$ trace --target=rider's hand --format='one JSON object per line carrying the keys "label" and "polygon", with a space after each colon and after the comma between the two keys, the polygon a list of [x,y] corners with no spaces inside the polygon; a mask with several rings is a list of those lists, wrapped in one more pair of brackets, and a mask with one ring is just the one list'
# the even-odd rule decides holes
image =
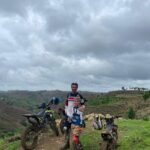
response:
{"label": "rider's hand", "polygon": [[85,105],[82,105],[79,109],[79,111],[84,112],[85,109]]}

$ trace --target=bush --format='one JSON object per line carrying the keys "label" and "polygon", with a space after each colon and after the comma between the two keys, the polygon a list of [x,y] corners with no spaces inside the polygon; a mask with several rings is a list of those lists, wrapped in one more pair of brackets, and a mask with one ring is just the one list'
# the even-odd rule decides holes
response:
{"label": "bush", "polygon": [[149,121],[149,117],[148,116],[144,116],[143,119],[145,121]]}
{"label": "bush", "polygon": [[100,96],[102,97],[98,97],[94,99],[89,99],[87,103],[88,105],[92,106],[105,105],[113,104],[119,101],[119,98],[111,96]]}
{"label": "bush", "polygon": [[127,114],[129,119],[134,119],[135,117],[135,112],[132,107],[130,107]]}
{"label": "bush", "polygon": [[148,91],[143,94],[143,98],[145,101],[150,98],[150,91]]}

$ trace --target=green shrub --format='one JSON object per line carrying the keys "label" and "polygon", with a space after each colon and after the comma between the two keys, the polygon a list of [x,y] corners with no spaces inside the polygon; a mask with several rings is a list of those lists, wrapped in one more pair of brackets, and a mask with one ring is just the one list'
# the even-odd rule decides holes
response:
{"label": "green shrub", "polygon": [[146,91],[143,95],[143,98],[145,101],[149,99],[150,97],[150,91]]}
{"label": "green shrub", "polygon": [[149,121],[149,117],[148,116],[144,116],[143,119],[145,121]]}
{"label": "green shrub", "polygon": [[127,113],[129,119],[134,119],[135,117],[135,112],[133,108],[131,107],[130,107]]}

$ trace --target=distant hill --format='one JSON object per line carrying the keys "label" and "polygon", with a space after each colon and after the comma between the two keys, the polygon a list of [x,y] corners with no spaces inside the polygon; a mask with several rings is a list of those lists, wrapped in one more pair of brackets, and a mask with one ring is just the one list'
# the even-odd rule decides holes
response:
{"label": "distant hill", "polygon": [[[61,98],[62,100],[66,99],[67,93],[69,92],[65,91],[61,91],[57,90],[53,91],[48,91],[44,90],[46,91],[9,91],[5,92],[1,91],[0,94],[0,101],[3,102],[4,102],[9,105],[18,107],[22,107],[28,110],[32,111],[35,107],[43,102],[47,102],[50,98],[55,97],[53,96]],[[101,95],[101,93],[87,92],[81,92],[84,96],[85,98],[90,99]]]}

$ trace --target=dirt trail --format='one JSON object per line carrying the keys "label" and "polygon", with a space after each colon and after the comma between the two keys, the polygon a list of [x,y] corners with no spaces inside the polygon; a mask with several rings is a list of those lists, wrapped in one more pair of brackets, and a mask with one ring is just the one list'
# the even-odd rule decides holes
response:
{"label": "dirt trail", "polygon": [[[64,140],[64,136],[62,135],[61,135],[58,137],[57,137],[52,133],[47,134],[49,133],[43,133],[39,139],[38,145],[35,150],[60,150],[60,149],[63,145]],[[87,125],[83,132],[83,134],[87,134],[89,131],[90,130],[92,129],[92,121],[89,122],[85,125]]]}
{"label": "dirt trail", "polygon": [[[60,150],[60,149],[63,145],[64,137],[65,136],[61,135],[57,137],[52,133],[41,133],[43,134],[39,137],[37,147],[33,150]],[[17,150],[24,150],[22,147]]]}
{"label": "dirt trail", "polygon": [[[54,133],[51,132],[47,133],[42,133],[40,137],[39,138],[37,146],[34,150],[61,150],[59,149],[63,146],[64,142],[64,137],[61,133],[59,129],[59,132],[60,134],[57,138],[54,134]],[[91,132],[92,126],[92,121],[88,121],[90,122],[86,122],[86,127],[83,131],[83,134],[81,136],[84,134],[87,134],[90,130]],[[23,148],[18,149],[21,150],[23,150]],[[91,150],[93,150],[92,148]]]}
{"label": "dirt trail", "polygon": [[61,135],[58,137],[55,136],[51,134],[45,133],[43,134],[42,134],[39,140],[37,148],[34,150],[60,150],[60,149],[63,145],[63,136]]}

